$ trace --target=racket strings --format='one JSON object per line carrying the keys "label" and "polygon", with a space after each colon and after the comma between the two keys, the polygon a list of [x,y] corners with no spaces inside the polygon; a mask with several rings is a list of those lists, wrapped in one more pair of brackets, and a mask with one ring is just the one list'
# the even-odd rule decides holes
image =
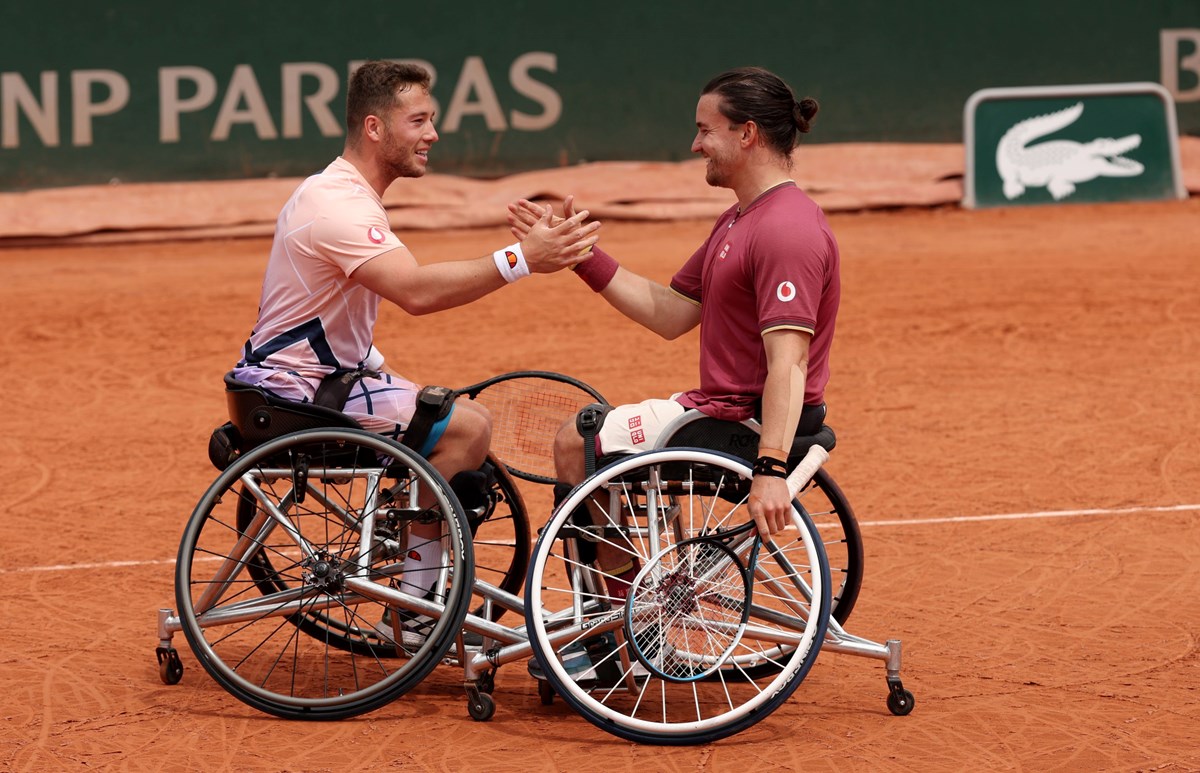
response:
{"label": "racket strings", "polygon": [[489,409],[493,421],[491,448],[494,454],[514,472],[550,479],[555,477],[553,450],[555,437],[562,426],[573,418],[579,410],[597,401],[592,394],[572,384],[538,377],[522,377],[500,381],[481,390],[473,399]]}
{"label": "racket strings", "polygon": [[635,590],[638,622],[632,632],[636,646],[649,667],[669,679],[688,680],[719,667],[737,644],[745,617],[747,581],[739,561],[729,549],[713,540],[698,540],[681,544],[661,555],[659,568],[643,575],[645,581]]}

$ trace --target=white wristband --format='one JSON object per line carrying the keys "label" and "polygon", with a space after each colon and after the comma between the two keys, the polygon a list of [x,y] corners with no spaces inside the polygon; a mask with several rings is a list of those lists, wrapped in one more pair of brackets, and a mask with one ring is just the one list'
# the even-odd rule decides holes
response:
{"label": "white wristband", "polygon": [[501,275],[507,283],[511,283],[530,274],[529,270],[519,243],[517,243],[492,253],[495,263]]}

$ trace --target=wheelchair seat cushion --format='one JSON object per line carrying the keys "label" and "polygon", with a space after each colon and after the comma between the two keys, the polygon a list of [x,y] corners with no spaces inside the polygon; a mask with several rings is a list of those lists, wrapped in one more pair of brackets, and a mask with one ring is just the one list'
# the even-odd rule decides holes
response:
{"label": "wheelchair seat cushion", "polygon": [[[726,453],[752,464],[758,454],[759,435],[756,430],[741,423],[704,417],[683,426],[665,442],[664,447],[694,447]],[[812,435],[796,435],[789,453],[788,467],[794,466],[816,444],[831,452],[836,444],[836,436],[832,428],[822,424]],[[602,468],[628,455],[625,454],[610,454],[597,459],[597,469]]]}

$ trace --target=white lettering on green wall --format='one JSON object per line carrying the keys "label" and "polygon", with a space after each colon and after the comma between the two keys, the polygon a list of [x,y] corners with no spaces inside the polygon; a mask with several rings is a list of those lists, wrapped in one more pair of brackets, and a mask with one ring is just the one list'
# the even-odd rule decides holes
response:
{"label": "white lettering on green wall", "polygon": [[[332,65],[312,61],[280,64],[279,93],[265,91],[258,73],[251,64],[239,64],[225,74],[194,65],[162,66],[156,72],[157,142],[164,144],[201,141],[226,142],[236,133],[251,132],[259,140],[298,139],[315,132],[324,137],[343,136],[344,80]],[[135,96],[130,75],[109,69],[83,69],[65,74],[47,70],[28,80],[19,72],[0,72],[0,148],[13,149],[37,143],[49,148],[63,145],[63,129],[69,120],[71,146],[103,145],[104,134],[96,135],[96,126],[127,109]],[[508,93],[515,104],[505,104],[496,87],[497,74],[480,56],[466,56],[454,82],[444,115],[435,98],[439,132],[456,133],[475,122],[485,130],[535,132],[550,129],[560,121],[564,107],[561,96],[545,79],[558,70],[556,54],[536,51],[520,55],[507,65]],[[419,59],[397,59],[424,67],[431,73],[431,89],[437,82],[438,72],[430,62]],[[69,82],[70,95],[60,95],[60,80]],[[347,69],[351,73],[362,61],[350,61]],[[148,95],[142,92],[139,104],[146,105]]]}
{"label": "white lettering on green wall", "polygon": [[[1178,102],[1200,101],[1200,29],[1162,29],[1160,35],[1161,77],[1163,85]],[[1180,72],[1190,73],[1190,85],[1183,87],[1180,82]]]}
{"label": "white lettering on green wall", "polygon": [[0,147],[8,149],[20,147],[19,119],[23,114],[44,146],[51,147],[59,146],[58,109],[58,74],[54,72],[41,72],[40,77],[40,101],[19,73],[0,73]]}
{"label": "white lettering on green wall", "polygon": [[[118,72],[111,70],[80,70],[71,73],[72,110],[72,144],[76,146],[89,146],[93,144],[93,135],[92,126],[94,118],[112,115],[118,112],[128,104],[130,95],[130,86],[128,80]],[[106,91],[105,96],[98,101],[92,101],[93,86],[100,86]]]}

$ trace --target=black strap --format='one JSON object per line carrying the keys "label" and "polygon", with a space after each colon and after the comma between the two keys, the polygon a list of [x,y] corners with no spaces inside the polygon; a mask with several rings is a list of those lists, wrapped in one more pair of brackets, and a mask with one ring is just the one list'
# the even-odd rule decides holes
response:
{"label": "black strap", "polygon": [[593,403],[580,410],[577,416],[577,429],[583,439],[583,444],[585,468],[585,476],[590,477],[594,474],[596,466],[595,440],[602,423],[603,417],[611,410],[611,406],[607,406],[597,403]]}
{"label": "black strap", "polygon": [[425,443],[434,425],[448,414],[458,393],[448,387],[434,386],[426,386],[419,392],[413,417],[401,438],[403,444],[419,452]]}
{"label": "black strap", "polygon": [[324,377],[314,396],[313,404],[339,411],[343,410],[349,394],[354,384],[365,377],[379,379],[382,375],[375,371],[360,368],[352,370],[338,370]]}

